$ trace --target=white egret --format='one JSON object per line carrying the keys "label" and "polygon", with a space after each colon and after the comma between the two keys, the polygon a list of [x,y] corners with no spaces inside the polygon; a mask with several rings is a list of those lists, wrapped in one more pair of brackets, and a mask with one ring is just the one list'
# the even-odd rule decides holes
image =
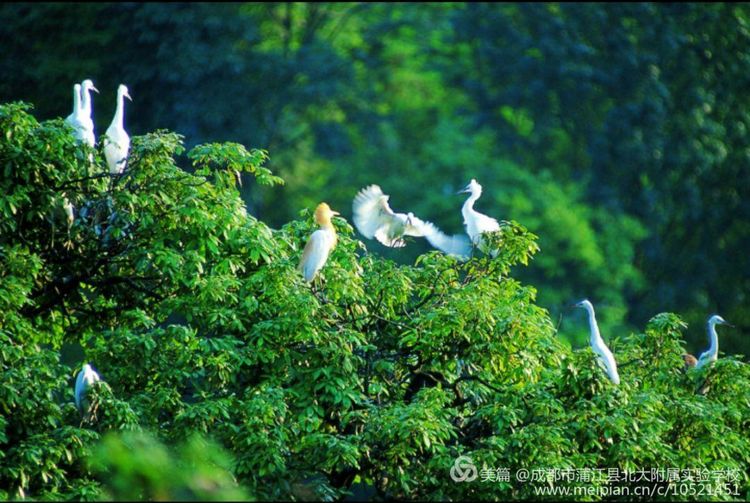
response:
{"label": "white egret", "polygon": [[303,254],[298,267],[302,273],[305,281],[311,282],[319,271],[325,264],[330,253],[335,247],[337,243],[337,235],[331,219],[334,215],[339,215],[337,211],[332,211],[328,204],[323,202],[316,207],[314,220],[320,225],[320,229],[314,232],[309,239],[304,249]]}
{"label": "white egret", "polygon": [[86,397],[87,392],[94,383],[100,381],[101,379],[97,372],[88,364],[84,364],[81,371],[78,374],[76,380],[74,397],[76,406],[81,414],[86,420],[90,420],[90,405]]}
{"label": "white egret", "polygon": [[74,222],[74,206],[70,202],[65,194],[63,194],[63,206],[66,216],[68,228],[68,232],[70,232],[70,228]]}
{"label": "white egret", "polygon": [[65,122],[72,126],[76,131],[77,135],[79,129],[83,127],[80,123],[81,95],[81,85],[77,83],[73,87],[73,110],[71,114],[65,118]]}
{"label": "white egret", "polygon": [[104,149],[105,158],[109,167],[110,174],[122,174],[125,168],[130,142],[130,138],[123,125],[124,121],[124,97],[132,100],[125,85],[121,84],[118,88],[116,110],[112,122],[107,130],[105,134]]}
{"label": "white egret", "polygon": [[474,204],[482,194],[482,186],[473,178],[468,185],[458,193],[464,193],[469,192],[470,196],[463,205],[462,210],[466,231],[470,238],[472,243],[486,253],[490,254],[493,258],[497,256],[499,249],[488,250],[482,235],[482,233],[499,231],[500,227],[499,222],[495,219],[474,210]]}
{"label": "white egret", "polygon": [[470,252],[470,242],[463,236],[449,236],[443,233],[433,223],[423,221],[415,216],[412,212],[406,213],[395,213],[388,204],[389,196],[384,194],[378,185],[371,185],[359,191],[353,202],[353,221],[359,232],[369,239],[375,238],[387,247],[403,247],[406,243],[403,236],[425,237],[433,247],[437,248],[448,254],[456,255],[463,258],[467,258]]}
{"label": "white egret", "polygon": [[89,144],[90,136],[87,132],[87,128],[89,124],[82,106],[82,88],[81,84],[74,84],[74,91],[73,112],[64,121],[74,128],[74,134],[77,141]]}
{"label": "white egret", "polygon": [[620,381],[617,369],[617,365],[613,355],[601,337],[595,315],[594,308],[590,301],[586,299],[576,304],[575,307],[580,307],[586,309],[588,313],[591,334],[590,339],[590,343],[593,350],[598,356],[597,360],[599,364],[606,372],[609,378],[615,385],[619,385]]}
{"label": "white egret", "polygon": [[733,326],[718,315],[712,315],[707,322],[707,329],[710,342],[710,346],[709,349],[701,354],[696,365],[696,368],[702,368],[704,365],[709,364],[717,360],[718,356],[718,338],[716,330],[716,325],[722,325]]}
{"label": "white egret", "polygon": [[[92,148],[94,148],[96,141],[95,139],[94,124],[92,117],[92,102],[90,92],[92,90],[98,93],[98,91],[90,79],[86,79],[81,84],[81,118],[83,141]],[[92,156],[90,160],[94,160]]]}

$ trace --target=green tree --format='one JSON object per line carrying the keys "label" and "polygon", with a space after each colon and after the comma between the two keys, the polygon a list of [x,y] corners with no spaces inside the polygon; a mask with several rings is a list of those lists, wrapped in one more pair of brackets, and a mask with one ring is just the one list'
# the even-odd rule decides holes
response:
{"label": "green tree", "polygon": [[[435,251],[419,256],[413,265],[401,265],[368,252],[342,217],[333,220],[341,240],[313,286],[303,281],[296,268],[304,244],[315,227],[309,211],[275,231],[245,211],[232,171],[246,171],[264,185],[280,182],[264,165],[266,154],[234,143],[197,145],[187,153],[194,173],[180,169],[181,138],[165,131],[135,137],[126,173],[112,177],[98,152],[93,166],[62,120],[38,122],[21,103],[0,106],[0,163],[3,167],[0,230],[0,484],[3,497],[61,498],[136,497],[233,497],[335,499],[364,486],[384,497],[413,499],[534,498],[534,483],[456,483],[448,475],[456,457],[466,454],[477,464],[509,468],[617,468],[625,470],[668,466],[704,470],[730,470],[737,478],[731,497],[746,497],[750,488],[750,367],[736,358],[721,358],[713,367],[682,374],[683,324],[674,314],[657,314],[643,332],[608,340],[620,366],[621,386],[613,386],[596,364],[591,349],[573,351],[558,337],[548,312],[536,304],[537,290],[513,278],[538,253],[537,237],[512,220],[493,237],[502,250],[494,260],[480,255],[462,263]],[[60,363],[64,344],[77,344],[103,377],[90,396],[96,419],[83,424],[72,403],[72,380],[81,365]],[[66,197],[78,212],[69,229],[62,207]],[[127,429],[152,431],[159,444]],[[196,463],[197,451],[209,450],[205,462]],[[195,434],[211,438],[209,448]]]}
{"label": "green tree", "polygon": [[[713,311],[736,321],[743,329],[724,336],[725,347],[743,347],[741,332],[747,331],[747,311],[744,306],[747,270],[750,265],[743,250],[748,247],[747,208],[741,202],[750,188],[739,172],[747,165],[748,123],[747,81],[750,68],[747,5],[626,3],[622,4],[549,3],[545,4],[467,4],[453,13],[452,43],[446,44],[448,59],[444,66],[451,81],[472,98],[466,113],[480,126],[492,128],[500,139],[500,153],[535,172],[550,171],[556,179],[582,181],[593,211],[636,220],[648,231],[632,262],[646,280],[641,288],[620,289],[630,307],[627,320],[640,324],[665,306],[680,306],[690,323],[702,326]],[[702,330],[696,330],[691,338],[696,345],[706,344]],[[611,224],[603,222],[602,228],[606,234]]]}
{"label": "green tree", "polygon": [[[0,7],[0,40],[5,56],[0,63],[0,102],[22,99],[35,103],[40,118],[66,116],[70,110],[72,82],[92,76],[103,93],[95,96],[94,113],[99,133],[111,121],[116,85],[127,82],[135,99],[126,112],[126,126],[136,136],[159,127],[184,133],[188,147],[224,139],[273,151],[266,165],[287,181],[283,189],[261,190],[248,175],[241,193],[251,213],[276,228],[323,198],[346,215],[354,193],[366,184],[378,183],[407,209],[455,233],[461,230],[457,199],[446,196],[475,177],[486,186],[484,203],[497,217],[521,220],[539,236],[544,255],[518,277],[540,287],[540,302],[558,320],[562,304],[585,295],[597,300],[605,332],[622,335],[644,324],[654,311],[679,310],[694,328],[687,336],[695,353],[704,347],[703,322],[716,311],[740,327],[722,336],[722,349],[747,352],[747,257],[741,251],[748,248],[746,156],[747,146],[748,7],[728,4],[569,4],[408,3],[396,4],[278,3],[262,4],[5,4]],[[419,243],[398,254],[377,246],[378,254],[408,264],[428,248]],[[572,340],[586,332],[583,324],[562,324],[563,333]],[[414,186],[435,188],[416,197]]]}

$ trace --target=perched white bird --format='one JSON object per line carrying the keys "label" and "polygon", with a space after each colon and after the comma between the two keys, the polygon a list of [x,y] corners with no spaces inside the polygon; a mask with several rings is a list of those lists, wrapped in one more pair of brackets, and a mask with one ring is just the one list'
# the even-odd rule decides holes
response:
{"label": "perched white bird", "polygon": [[105,157],[109,168],[110,174],[120,174],[124,171],[130,144],[130,138],[123,125],[124,121],[124,98],[126,97],[132,101],[126,86],[122,84],[118,87],[116,110],[111,124],[105,133],[104,150]]}
{"label": "perched white bird", "polygon": [[70,231],[70,227],[74,224],[74,206],[70,202],[65,194],[63,194],[63,206],[66,216],[68,227],[68,231]]}
{"label": "perched white bird", "polygon": [[86,395],[89,388],[96,382],[101,380],[97,372],[93,370],[89,364],[84,364],[81,371],[78,374],[76,380],[74,397],[76,406],[84,418],[88,418],[90,410],[88,401],[86,399]]}
{"label": "perched white bird", "polygon": [[[81,99],[81,85],[77,83],[73,87],[73,110],[71,114],[65,118],[65,122],[72,126],[76,130],[76,134],[78,138],[78,130],[84,128],[80,121]],[[82,136],[78,139],[82,140]]]}
{"label": "perched white bird", "polygon": [[331,219],[334,215],[339,215],[339,213],[331,210],[328,204],[323,202],[318,205],[315,211],[315,221],[320,225],[320,229],[314,232],[309,239],[304,249],[302,257],[299,264],[299,269],[302,273],[305,281],[311,282],[319,271],[325,264],[330,253],[335,247],[337,243],[337,236],[335,228],[332,224]]}
{"label": "perched white bird", "polygon": [[498,231],[500,226],[497,220],[474,210],[474,204],[482,194],[482,186],[473,178],[470,183],[462,190],[459,193],[469,192],[471,194],[462,207],[462,213],[467,232],[473,244],[479,248],[484,252],[496,257],[499,251],[498,249],[488,250],[486,245],[482,237],[482,233]]}
{"label": "perched white bird", "polygon": [[590,343],[593,350],[598,356],[597,360],[599,364],[606,372],[610,379],[615,385],[619,385],[620,379],[618,374],[616,362],[611,352],[604,342],[600,334],[596,320],[593,306],[589,300],[584,300],[574,305],[586,309],[588,313],[591,334],[590,339]]}
{"label": "perched white bird", "polygon": [[94,148],[96,141],[95,139],[94,124],[92,117],[92,102],[90,92],[92,90],[98,93],[99,91],[95,88],[93,83],[90,79],[86,79],[81,84],[81,120],[83,141],[92,148]]}
{"label": "perched white bird", "polygon": [[359,232],[369,239],[374,238],[386,246],[393,247],[402,247],[406,245],[403,236],[424,237],[435,247],[446,253],[467,258],[470,252],[471,245],[464,236],[449,236],[443,233],[432,223],[423,221],[411,213],[395,213],[388,204],[389,196],[384,194],[378,185],[371,185],[359,191],[353,202],[353,221]]}
{"label": "perched white bird", "polygon": [[74,134],[77,141],[82,143],[91,144],[90,142],[92,135],[88,131],[89,127],[93,128],[86,116],[85,112],[82,105],[82,86],[79,84],[74,84],[74,94],[73,111],[65,120],[65,122],[72,126],[75,130]]}
{"label": "perched white bird", "polygon": [[718,356],[718,338],[715,326],[718,325],[725,325],[733,327],[719,315],[714,315],[709,318],[707,325],[708,334],[710,342],[710,345],[709,349],[701,354],[696,365],[696,368],[700,368],[717,360]]}

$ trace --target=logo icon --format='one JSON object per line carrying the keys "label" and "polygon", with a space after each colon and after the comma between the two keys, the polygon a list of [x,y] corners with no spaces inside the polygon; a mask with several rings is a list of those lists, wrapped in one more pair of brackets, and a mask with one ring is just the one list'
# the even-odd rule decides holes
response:
{"label": "logo icon", "polygon": [[477,469],[470,457],[466,456],[459,456],[454,462],[454,464],[450,470],[450,477],[456,482],[472,482],[477,478],[478,474]]}

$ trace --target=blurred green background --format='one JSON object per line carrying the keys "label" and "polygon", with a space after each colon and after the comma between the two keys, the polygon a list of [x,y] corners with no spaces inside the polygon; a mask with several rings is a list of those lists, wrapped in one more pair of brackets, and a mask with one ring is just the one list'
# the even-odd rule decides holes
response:
{"label": "blurred green background", "polygon": [[[750,179],[747,166],[750,156],[750,6],[746,4],[462,4],[302,3],[170,4],[99,4],[3,4],[0,8],[0,102],[23,100],[34,104],[37,119],[67,116],[72,109],[72,84],[91,77],[102,94],[93,96],[96,132],[102,135],[112,118],[117,84],[126,83],[135,101],[126,103],[125,124],[132,137],[164,127],[184,135],[187,146],[209,141],[234,141],[270,151],[268,167],[286,179],[285,187],[260,189],[247,179],[242,193],[250,212],[276,228],[324,199],[350,220],[352,198],[363,185],[379,183],[396,211],[410,211],[449,232],[462,232],[461,197],[454,193],[475,177],[485,188],[476,209],[500,219],[516,219],[538,235],[541,252],[530,267],[515,274],[538,288],[539,303],[548,309],[574,345],[584,344],[589,332],[582,312],[566,311],[565,306],[586,296],[594,302],[604,337],[621,336],[662,310],[677,312],[689,322],[688,349],[697,354],[706,348],[705,320],[716,311],[738,327],[720,330],[720,349],[728,353],[750,353],[750,315],[746,308],[750,291]],[[391,250],[368,240],[368,250],[408,264],[429,247],[419,239],[402,250]]]}

